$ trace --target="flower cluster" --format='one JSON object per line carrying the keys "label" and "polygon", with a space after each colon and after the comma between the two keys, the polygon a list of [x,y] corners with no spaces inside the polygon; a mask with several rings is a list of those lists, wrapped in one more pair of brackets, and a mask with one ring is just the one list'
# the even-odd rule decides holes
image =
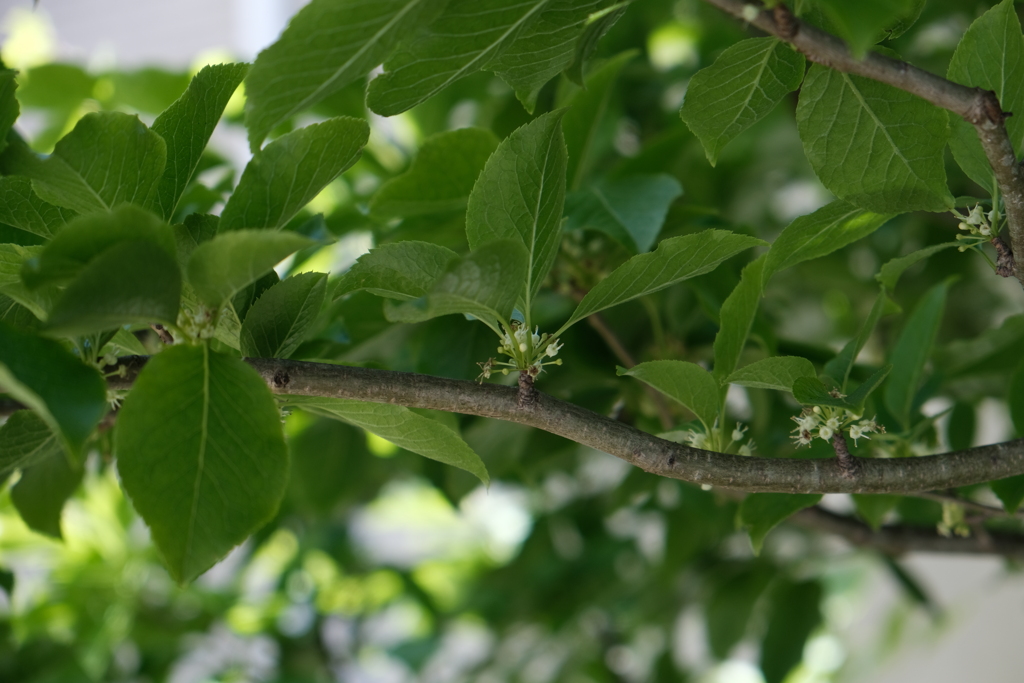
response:
{"label": "flower cluster", "polygon": [[826,406],[822,407],[816,406],[812,409],[807,409],[799,416],[791,418],[798,424],[793,431],[797,433],[792,437],[796,442],[797,446],[809,446],[816,437],[829,442],[837,432],[847,431],[856,444],[858,439],[863,438],[869,439],[869,433],[884,432],[884,427],[876,423],[875,419],[862,420],[860,416],[846,409]]}
{"label": "flower cluster", "polygon": [[747,430],[746,426],[737,423],[731,433],[731,440],[724,444],[724,435],[720,434],[717,419],[715,424],[708,434],[694,428],[683,433],[683,440],[689,445],[695,448],[717,452],[734,453],[745,456],[751,456],[754,448],[753,439],[748,439],[746,443],[741,443]]}
{"label": "flower cluster", "polygon": [[968,240],[972,243],[960,246],[959,251],[964,251],[979,240],[984,241],[989,240],[998,234],[997,225],[1000,217],[997,208],[985,213],[980,205],[976,205],[966,216],[956,211],[951,212],[960,220],[958,225],[959,229],[967,233],[956,237],[958,241]]}
{"label": "flower cluster", "polygon": [[942,519],[937,525],[937,530],[939,534],[945,537],[949,537],[955,535],[962,537],[966,537],[970,536],[970,527],[966,521],[964,508],[960,504],[949,502],[944,502],[942,506]]}
{"label": "flower cluster", "polygon": [[534,377],[539,374],[546,365],[562,365],[562,360],[544,361],[545,358],[555,358],[563,345],[558,339],[547,333],[541,334],[536,326],[532,333],[527,327],[512,323],[511,335],[507,329],[501,337],[501,344],[497,349],[498,353],[509,357],[511,361],[497,361],[493,358],[478,364],[482,370],[479,380],[487,379],[499,368],[502,373],[506,375],[512,370],[529,373]]}

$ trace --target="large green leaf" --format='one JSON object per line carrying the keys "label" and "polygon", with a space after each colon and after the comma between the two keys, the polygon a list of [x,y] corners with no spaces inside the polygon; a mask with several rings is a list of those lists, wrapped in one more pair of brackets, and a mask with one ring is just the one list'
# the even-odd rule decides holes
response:
{"label": "large green leaf", "polygon": [[296,396],[288,396],[285,400],[289,404],[317,414],[342,420],[379,436],[405,449],[434,460],[460,468],[474,475],[486,484],[490,481],[485,465],[477,454],[452,430],[440,422],[418,414],[404,407],[390,404],[364,402],[346,399]]}
{"label": "large green leaf", "polygon": [[[955,82],[996,92],[1003,110],[1015,114],[1006,120],[1007,131],[1014,149],[1019,153],[1024,147],[1024,90],[1018,76],[1024,68],[1024,37],[1013,0],[1004,0],[973,22],[959,43],[949,65],[947,77]],[[993,172],[972,125],[960,117],[953,117],[950,147],[958,164],[971,178],[987,191],[992,191],[995,186]]]}
{"label": "large green leaf", "polygon": [[522,293],[528,306],[553,264],[560,242],[565,189],[566,149],[560,123],[564,110],[547,114],[518,129],[499,145],[486,164],[469,197],[466,230],[470,246],[474,250],[492,241],[510,239],[521,242],[529,253],[528,273]]}
{"label": "large green leaf", "polygon": [[123,203],[146,205],[152,200],[157,184],[163,174],[167,157],[166,145],[163,139],[140,122],[138,117],[116,112],[97,112],[82,117],[71,131],[57,143],[52,154],[43,161],[25,158],[13,172],[32,178],[35,191],[44,201],[81,213],[106,210]]}
{"label": "large green leaf", "polygon": [[404,241],[380,246],[361,256],[338,282],[333,293],[335,298],[348,292],[364,289],[379,296],[407,301],[425,296],[437,280],[444,274],[451,263],[459,258],[456,253],[445,247],[427,242]]}
{"label": "large green leaf", "polygon": [[19,104],[15,94],[17,88],[16,71],[9,69],[0,69],[0,152],[7,146],[6,139],[8,133],[19,116],[20,110]]}
{"label": "large green leaf", "polygon": [[989,482],[993,492],[999,499],[1007,513],[1011,515],[1015,514],[1021,503],[1024,499],[1024,475],[1017,475],[1015,476]]}
{"label": "large green leaf", "polygon": [[129,323],[149,324],[154,322],[170,325],[176,325],[181,296],[181,271],[173,257],[160,247],[149,241],[138,240],[119,243],[92,260],[68,286],[56,301],[47,319],[47,326],[50,331],[68,335],[81,335],[113,329]]}
{"label": "large green leaf", "polygon": [[[584,23],[582,32],[577,40],[572,63],[565,70],[566,76],[574,83],[580,86],[584,86],[584,71],[595,51],[599,40],[613,27],[626,11],[633,0],[625,0],[608,6],[589,15]],[[587,88],[594,86],[593,81],[588,79]]]}
{"label": "large green leaf", "polygon": [[62,452],[56,452],[37,463],[23,468],[19,479],[10,492],[12,502],[27,526],[40,533],[56,538],[62,538],[60,519],[65,502],[78,487],[84,475],[84,468],[72,465]]}
{"label": "large green leaf", "polygon": [[816,378],[817,374],[812,363],[804,358],[788,356],[780,356],[762,359],[737,370],[726,378],[726,382],[754,388],[761,388],[792,392],[793,383],[799,378],[804,377]]}
{"label": "large green leaf", "polygon": [[794,582],[786,580],[773,587],[767,626],[761,646],[760,666],[764,675],[765,683],[782,683],[803,658],[806,642],[822,621],[821,604],[824,590],[817,580]]}
{"label": "large green leaf", "polygon": [[219,230],[223,232],[249,228],[281,228],[326,186],[341,173],[357,161],[368,139],[369,127],[366,121],[349,117],[338,117],[299,129],[282,136],[255,153],[243,172],[238,185],[225,206],[220,218]]}
{"label": "large green leaf", "polygon": [[805,57],[788,44],[775,38],[765,37],[744,40],[732,45],[722,52],[712,65],[697,72],[688,84],[685,99],[680,113],[683,120],[702,143],[709,162],[714,166],[722,148],[730,141],[768,114],[789,93],[797,89],[804,77]]}
{"label": "large green leaf", "polygon": [[390,55],[396,45],[422,27],[429,25],[446,4],[448,0],[313,0],[294,16],[278,41],[259,54],[246,80],[246,122],[251,146],[256,150],[268,133],[281,123],[337,92],[353,81],[363,78]]}
{"label": "large green leaf", "polygon": [[947,112],[907,92],[873,80],[840,72],[815,64],[810,69],[802,87],[796,115],[798,127],[806,155],[822,183],[837,196],[865,209],[881,213],[898,213],[913,210],[946,212],[955,204],[946,184],[943,151],[949,135]]}
{"label": "large green leaf", "polygon": [[710,272],[722,262],[742,251],[765,242],[753,237],[712,229],[693,234],[662,240],[654,252],[635,256],[613,271],[587,294],[558,334],[576,322],[601,310],[659,290],[686,279]]}
{"label": "large green leaf", "polygon": [[106,410],[106,385],[98,371],[88,366],[55,341],[20,332],[0,322],[0,388],[37,413],[61,439],[63,445],[72,454],[78,453]]}
{"label": "large green leaf", "polygon": [[747,496],[740,505],[737,518],[739,525],[748,530],[752,547],[755,554],[759,554],[763,545],[764,539],[770,530],[787,518],[798,511],[816,504],[822,499],[820,494],[755,493]]}
{"label": "large green leaf", "polygon": [[717,420],[720,404],[720,397],[718,384],[709,372],[694,363],[684,361],[662,360],[641,363],[629,369],[619,368],[617,374],[632,376],[646,383],[685,406],[699,418],[708,433]]}
{"label": "large green leaf", "polygon": [[372,198],[369,206],[371,213],[382,218],[407,217],[419,215],[464,210],[473,187],[491,154],[495,151],[498,141],[491,131],[478,128],[465,128],[435,135],[424,141],[408,170],[404,173],[384,183]]}
{"label": "large green leaf", "polygon": [[13,176],[0,177],[0,222],[48,239],[74,217],[74,212],[54,205],[40,199],[33,190],[31,181],[25,177]]}
{"label": "large green leaf", "polygon": [[302,341],[319,314],[325,298],[327,274],[311,272],[292,276],[269,288],[251,307],[245,316],[240,333],[240,350],[245,357],[288,358]]}
{"label": "large green leaf", "polygon": [[947,242],[917,250],[905,256],[894,258],[884,264],[875,278],[888,293],[893,292],[899,279],[908,268],[938,252],[948,248],[960,246],[958,242]]}
{"label": "large green leaf", "polygon": [[386,308],[387,319],[398,322],[419,322],[438,316],[456,313],[469,314],[491,323],[510,320],[528,271],[529,263],[528,256],[520,243],[509,239],[487,243],[467,256],[450,262],[445,271],[424,297]]}
{"label": "large green leaf", "polygon": [[533,24],[541,13],[551,4],[552,0],[495,0],[486,4],[475,0],[450,0],[441,16],[410,40],[405,41],[395,54],[385,62],[385,72],[370,82],[367,103],[373,111],[385,117],[403,112],[433,96],[458,79],[484,68]]}
{"label": "large green leaf", "polygon": [[43,246],[24,247],[14,244],[0,244],[0,291],[4,295],[29,311],[40,320],[44,319],[52,304],[56,287],[31,290],[22,283],[22,274],[27,264],[34,262],[42,252]]}
{"label": "large green leaf", "polygon": [[259,230],[237,230],[229,233],[223,233],[195,248],[188,263],[187,278],[199,299],[212,308],[216,309],[237,292],[266,273],[287,256],[316,242],[296,233]]}
{"label": "large green leaf", "polygon": [[684,191],[675,178],[666,174],[644,174],[602,181],[570,194],[566,199],[567,230],[587,228],[599,230],[610,235],[634,253],[649,252],[661,230],[671,205]]}
{"label": "large green leaf", "polygon": [[763,593],[773,575],[767,566],[762,564],[756,564],[722,580],[717,576],[709,577],[720,581],[715,587],[711,595],[706,608],[708,643],[715,657],[723,661],[728,657],[732,649],[745,635],[755,604]]}
{"label": "large green leaf", "polygon": [[943,313],[950,281],[946,280],[930,289],[922,298],[907,320],[905,327],[890,355],[890,360],[894,367],[886,387],[885,396],[886,408],[897,418],[904,428],[909,428],[911,421],[911,408],[920,384],[926,362],[931,354]]}
{"label": "large green leaf", "polygon": [[186,583],[202,573],[274,515],[285,489],[289,463],[278,410],[268,387],[256,372],[239,360],[209,350],[208,346],[174,345],[150,359],[119,412],[115,440],[118,469],[123,486],[148,526],[173,578]]}
{"label": "large green leaf", "polygon": [[153,204],[163,217],[170,220],[181,196],[196,170],[202,154],[229,100],[248,70],[247,64],[218,64],[204,67],[192,80],[187,89],[174,103],[159,115],[152,126],[152,130],[163,138],[167,147],[167,163],[154,195]]}
{"label": "large green leaf", "polygon": [[785,228],[772,245],[767,255],[762,276],[764,285],[775,273],[803,262],[827,255],[872,233],[892,217],[858,208],[844,201],[836,201],[818,209],[812,213],[798,218]]}
{"label": "large green leaf", "polygon": [[11,414],[0,428],[0,484],[2,484],[14,470],[32,466],[54,455],[61,456],[62,452],[57,436],[40,416],[29,410],[19,410]]}

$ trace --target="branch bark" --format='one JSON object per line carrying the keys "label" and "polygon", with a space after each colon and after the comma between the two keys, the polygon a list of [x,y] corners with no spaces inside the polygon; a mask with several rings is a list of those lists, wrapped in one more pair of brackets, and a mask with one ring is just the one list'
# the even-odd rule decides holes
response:
{"label": "branch bark", "polygon": [[[1024,439],[932,456],[892,459],[856,458],[857,471],[852,477],[836,459],[774,459],[710,452],[663,440],[594,412],[538,392],[536,402],[520,407],[516,388],[393,371],[277,359],[246,359],[276,394],[343,398],[446,411],[501,419],[545,430],[620,458],[655,475],[725,488],[757,492],[819,493],[908,493],[947,489],[1024,473]],[[120,360],[125,376],[109,378],[111,389],[128,389],[147,360],[143,357],[128,357]]]}
{"label": "branch bark", "polygon": [[771,10],[762,9],[752,19],[744,15],[750,0],[704,0],[710,4],[749,23],[765,32],[788,42],[812,61],[842,72],[865,77],[893,86],[922,98],[963,118],[974,126],[994,173],[1004,201],[1012,252],[1017,257],[1011,271],[1024,287],[1024,173],[1018,163],[1005,126],[1005,120],[1010,114],[1003,111],[995,93],[978,88],[961,85],[901,61],[870,52],[861,59],[856,59],[842,40],[796,18],[785,5],[778,4]]}

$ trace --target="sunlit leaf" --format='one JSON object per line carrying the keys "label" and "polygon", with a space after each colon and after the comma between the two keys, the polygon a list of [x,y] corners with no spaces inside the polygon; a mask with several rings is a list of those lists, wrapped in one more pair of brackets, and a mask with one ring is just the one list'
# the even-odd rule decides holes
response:
{"label": "sunlit leaf", "polygon": [[738,369],[726,378],[726,382],[749,387],[771,389],[792,392],[793,383],[799,378],[804,377],[816,378],[817,374],[812,363],[804,358],[788,356],[780,356],[763,359]]}

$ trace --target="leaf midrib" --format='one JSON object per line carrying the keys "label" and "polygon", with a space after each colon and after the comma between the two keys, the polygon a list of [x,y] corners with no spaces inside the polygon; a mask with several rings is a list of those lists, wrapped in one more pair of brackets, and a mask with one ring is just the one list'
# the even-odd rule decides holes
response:
{"label": "leaf midrib", "polygon": [[207,344],[203,344],[203,382],[200,433],[200,441],[197,462],[197,469],[185,546],[182,558],[181,575],[186,576],[186,567],[192,552],[195,526],[197,518],[201,484],[205,466],[205,454],[209,431],[210,393],[210,385],[209,348]]}

